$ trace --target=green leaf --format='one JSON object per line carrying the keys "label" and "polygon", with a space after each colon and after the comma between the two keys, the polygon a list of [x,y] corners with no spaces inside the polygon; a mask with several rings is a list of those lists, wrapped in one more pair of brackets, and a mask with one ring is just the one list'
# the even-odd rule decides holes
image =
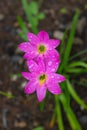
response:
{"label": "green leaf", "polygon": [[29,7],[32,14],[34,15],[38,14],[38,8],[39,10],[38,3],[34,1],[32,1],[31,3],[30,1]]}
{"label": "green leaf", "polygon": [[27,37],[25,33],[21,32],[20,31],[19,36],[25,41],[27,41]]}
{"label": "green leaf", "polygon": [[37,127],[31,130],[44,130],[44,128],[40,126]]}
{"label": "green leaf", "polygon": [[27,33],[29,32],[26,26],[26,25],[23,20],[21,16],[17,16],[17,19],[20,26],[22,30],[23,31],[19,33],[20,37],[27,41]]}
{"label": "green leaf", "polygon": [[40,110],[43,111],[45,106],[45,100],[41,102],[40,105]]}
{"label": "green leaf", "polygon": [[57,117],[57,119],[59,130],[64,130],[64,128],[62,116],[61,107],[59,102],[58,95],[55,95],[55,106],[56,104],[55,109]]}
{"label": "green leaf", "polygon": [[34,27],[38,26],[39,21],[38,23],[38,17],[32,17],[32,26],[36,26]]}
{"label": "green leaf", "polygon": [[[73,130],[78,130],[82,130],[82,129],[79,122],[78,121],[78,120],[75,115],[72,109],[69,107],[67,114],[68,119],[71,125]],[[74,128],[75,128],[76,129],[74,129]]]}
{"label": "green leaf", "polygon": [[28,9],[29,5],[27,1],[28,0],[21,0],[22,2],[23,7],[26,13],[27,13],[29,8]]}
{"label": "green leaf", "polygon": [[24,21],[23,20],[21,16],[17,16],[17,19],[20,26],[23,32],[26,33],[28,32],[28,30]]}
{"label": "green leaf", "polygon": [[65,8],[61,8],[60,11],[60,13],[65,14],[69,13],[67,12],[69,11]]}
{"label": "green leaf", "polygon": [[66,113],[66,115],[73,130],[82,130],[80,125],[75,115],[74,114],[74,113],[70,107],[70,105],[68,105],[66,97],[64,94],[61,94],[59,97],[59,98],[62,103],[64,109]]}
{"label": "green leaf", "polygon": [[7,97],[11,98],[15,98],[15,96],[9,93],[8,93],[1,91],[0,90],[0,94]]}
{"label": "green leaf", "polygon": [[87,69],[79,68],[67,68],[65,69],[66,73],[71,73],[78,74],[87,73]]}
{"label": "green leaf", "polygon": [[39,13],[38,16],[39,19],[44,19],[45,18],[45,14],[43,13]]}
{"label": "green leaf", "polygon": [[[65,95],[67,100],[68,105],[70,105],[70,94],[67,88],[66,82],[64,82],[60,84],[63,92],[64,92]],[[67,80],[67,77],[66,78]]]}
{"label": "green leaf", "polygon": [[[37,13],[38,12],[38,5],[37,5],[37,2],[31,2],[28,4],[28,2],[26,0],[22,0],[22,3],[26,16],[30,24],[31,24],[32,31],[36,34],[38,33],[38,28],[37,27],[39,21],[38,21],[38,17],[37,17],[38,14]],[[37,15],[36,15],[37,14]]]}
{"label": "green leaf", "polygon": [[22,0],[22,4],[26,15],[29,21],[29,6],[27,0]]}
{"label": "green leaf", "polygon": [[[72,60],[77,57],[86,53],[87,53],[87,49],[86,49],[84,50],[83,50],[70,57],[70,60]],[[84,58],[84,57],[83,56],[83,58]]]}
{"label": "green leaf", "polygon": [[38,29],[37,26],[36,26],[32,24],[32,30],[36,35],[38,33]]}
{"label": "green leaf", "polygon": [[19,73],[13,74],[15,73],[11,74],[11,78],[12,77],[16,76],[20,78],[21,77],[23,76]]}
{"label": "green leaf", "polygon": [[87,68],[87,64],[84,62],[80,61],[76,61],[71,63],[70,63],[68,67],[71,67],[69,68],[74,67],[80,67]]}
{"label": "green leaf", "polygon": [[60,51],[59,49],[61,60],[62,60],[64,55],[65,49],[65,41],[67,34],[67,29],[64,33],[62,41],[60,45]]}
{"label": "green leaf", "polygon": [[65,50],[64,57],[62,61],[61,68],[60,66],[60,71],[62,71],[65,66],[66,68],[67,63],[68,65],[69,58],[71,51],[73,42],[76,29],[76,27],[79,17],[80,14],[79,11],[77,11],[73,19],[72,26],[69,37],[67,45]]}
{"label": "green leaf", "polygon": [[70,93],[76,102],[84,108],[87,109],[87,104],[85,104],[83,100],[82,101],[78,95],[69,81],[70,80],[66,80],[67,86]]}

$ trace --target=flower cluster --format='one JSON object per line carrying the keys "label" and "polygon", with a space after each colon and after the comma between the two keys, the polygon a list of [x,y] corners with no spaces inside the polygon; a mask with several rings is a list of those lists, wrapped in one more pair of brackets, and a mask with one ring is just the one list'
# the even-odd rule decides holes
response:
{"label": "flower cluster", "polygon": [[29,81],[25,87],[24,92],[27,94],[31,94],[35,92],[36,92],[39,103],[40,102],[44,99],[46,95],[46,91],[48,90],[49,91],[53,94],[59,94],[61,93],[61,89],[59,85],[59,83],[65,80],[65,77],[61,75],[56,73],[57,70],[60,63],[59,53],[58,52],[55,48],[60,44],[60,40],[50,39],[48,33],[44,31],[40,31],[37,35],[33,35],[35,34],[29,32],[28,34],[28,38],[29,42],[24,42],[19,45],[19,49],[25,52],[23,57],[27,60],[27,64],[29,71],[30,72],[22,72],[23,77],[27,79]]}

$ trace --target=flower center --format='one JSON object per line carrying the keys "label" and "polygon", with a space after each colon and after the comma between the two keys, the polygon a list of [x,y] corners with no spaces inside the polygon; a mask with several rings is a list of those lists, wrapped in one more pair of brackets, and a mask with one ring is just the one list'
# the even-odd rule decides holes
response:
{"label": "flower center", "polygon": [[43,83],[44,84],[47,78],[48,77],[44,74],[43,74],[39,76],[39,81],[41,87]]}
{"label": "flower center", "polygon": [[43,54],[46,50],[46,47],[44,45],[40,45],[38,48],[38,50],[39,54]]}

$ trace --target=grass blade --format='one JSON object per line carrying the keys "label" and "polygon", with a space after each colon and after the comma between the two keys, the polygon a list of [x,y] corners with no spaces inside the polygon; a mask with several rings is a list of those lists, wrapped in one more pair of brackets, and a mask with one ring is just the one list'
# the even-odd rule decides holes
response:
{"label": "grass blade", "polygon": [[67,29],[64,33],[62,41],[60,45],[60,51],[59,49],[60,53],[60,57],[62,60],[62,55],[64,54],[65,44],[65,40],[67,33]]}
{"label": "grass blade", "polygon": [[85,109],[87,109],[87,106],[84,102],[84,100],[83,102],[77,94],[73,87],[69,81],[70,80],[66,80],[67,86],[68,89],[70,93],[76,102],[80,105]]}
{"label": "grass blade", "polygon": [[74,113],[70,107],[67,103],[67,100],[64,94],[62,94],[59,96],[60,100],[61,101],[65,111],[70,124],[73,130],[82,130],[78,121],[76,118],[76,115],[75,117]]}
{"label": "grass blade", "polygon": [[15,96],[9,93],[8,93],[1,91],[0,90],[0,94],[7,97],[11,98],[15,98]]}
{"label": "grass blade", "polygon": [[72,60],[77,57],[86,53],[87,53],[87,49],[83,50],[74,55],[70,57],[70,60]]}
{"label": "grass blade", "polygon": [[20,26],[23,32],[26,33],[28,32],[28,30],[25,23],[24,22],[21,16],[17,16],[17,19]]}
{"label": "grass blade", "polygon": [[[36,7],[38,11],[38,5],[37,2],[31,2],[29,5],[28,2],[26,0],[22,0],[22,4],[27,18],[30,24],[31,24],[32,30],[36,35],[38,32],[38,27],[37,29],[38,22],[36,18],[37,17],[33,15],[36,15],[32,13],[32,10],[35,14],[34,10],[30,9],[33,8],[32,4],[35,5],[32,3],[36,3],[36,5],[37,7]],[[37,22],[37,26],[36,24]],[[32,7],[31,8],[31,6],[32,6]],[[34,5],[34,7],[35,7],[35,6]]]}
{"label": "grass blade", "polygon": [[28,19],[29,21],[29,10],[27,0],[22,0],[22,4],[25,12]]}
{"label": "grass blade", "polygon": [[27,41],[27,33],[29,32],[26,26],[26,25],[23,20],[21,16],[17,16],[17,19],[20,26],[22,30],[23,31],[19,33],[20,37]]}
{"label": "grass blade", "polygon": [[64,70],[63,69],[67,64],[69,60],[69,58],[72,47],[73,42],[76,29],[76,27],[78,20],[80,14],[79,11],[76,11],[76,13],[73,19],[72,26],[70,33],[70,34],[66,48],[63,60],[61,66],[60,71]]}
{"label": "grass blade", "polygon": [[59,130],[64,130],[64,127],[63,122],[61,109],[58,97],[59,96],[55,95],[55,99],[56,109],[57,119]]}
{"label": "grass blade", "polygon": [[66,71],[65,69],[66,73],[70,73],[77,74],[87,73],[87,69],[79,68],[66,68]]}
{"label": "grass blade", "polygon": [[45,106],[45,100],[41,102],[40,105],[40,110],[43,111]]}
{"label": "grass blade", "polygon": [[31,130],[44,130],[44,128],[40,126],[37,127]]}
{"label": "grass blade", "polygon": [[79,67],[77,66],[87,68],[87,64],[84,62],[80,61],[77,61],[70,63],[68,67]]}

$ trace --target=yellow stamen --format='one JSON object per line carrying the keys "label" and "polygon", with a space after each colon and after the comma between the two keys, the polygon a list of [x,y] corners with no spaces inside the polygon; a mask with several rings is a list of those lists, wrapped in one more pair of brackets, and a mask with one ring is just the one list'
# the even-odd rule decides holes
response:
{"label": "yellow stamen", "polygon": [[44,45],[40,45],[38,48],[38,50],[39,54],[43,54],[46,50],[46,47]]}
{"label": "yellow stamen", "polygon": [[44,74],[42,74],[41,76],[40,74],[39,81],[40,86],[42,86],[45,81],[47,80],[47,76]]}

